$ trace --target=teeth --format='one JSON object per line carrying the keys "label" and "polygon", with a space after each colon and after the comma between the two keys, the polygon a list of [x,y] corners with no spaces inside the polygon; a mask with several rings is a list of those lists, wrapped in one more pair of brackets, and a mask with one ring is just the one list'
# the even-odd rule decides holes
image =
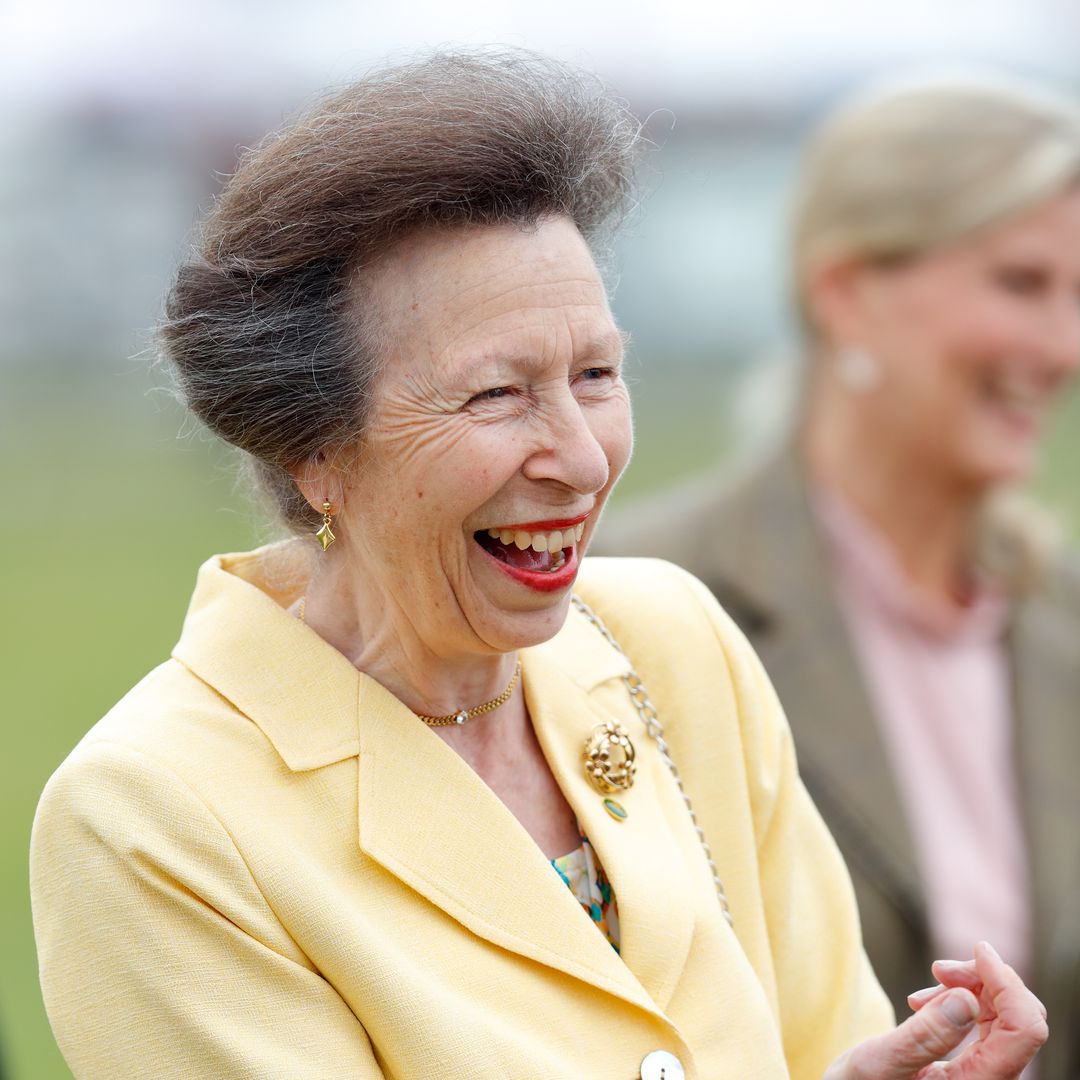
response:
{"label": "teeth", "polygon": [[583,522],[568,529],[534,533],[506,528],[491,528],[486,531],[488,536],[499,541],[505,545],[514,544],[519,550],[525,550],[531,547],[535,552],[549,552],[558,553],[580,542],[584,534],[585,524]]}

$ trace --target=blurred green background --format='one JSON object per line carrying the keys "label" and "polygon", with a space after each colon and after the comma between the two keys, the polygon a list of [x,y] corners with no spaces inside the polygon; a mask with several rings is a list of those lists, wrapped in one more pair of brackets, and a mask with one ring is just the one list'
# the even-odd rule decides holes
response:
{"label": "blurred green background", "polygon": [[[0,1014],[9,1069],[16,1080],[57,1080],[70,1076],[52,1040],[38,990],[27,886],[27,844],[36,800],[48,776],[88,728],[146,671],[166,657],[178,634],[198,564],[213,552],[241,549],[269,537],[235,482],[230,452],[191,428],[176,405],[137,364],[103,365],[90,378],[71,373],[47,379],[24,371],[7,383],[0,409],[0,455],[9,496],[0,531],[0,593],[5,599],[0,641],[5,676],[6,740],[0,801]],[[623,499],[734,450],[733,391],[722,375],[732,367],[654,361],[633,363],[638,436],[637,453],[617,495]],[[1074,393],[1058,412],[1038,490],[1080,538],[1080,493],[1076,480],[1080,451],[1080,398]]]}
{"label": "blurred green background", "polygon": [[[787,193],[801,136],[837,97],[900,66],[984,62],[1074,88],[1080,65],[1080,7],[1057,0],[981,0],[977,6],[917,0],[889,8],[848,0],[761,0],[753,5],[671,0],[627,8],[613,0],[550,0],[542,5],[486,0],[376,4],[366,0],[310,0],[302,6],[244,1],[16,1],[0,15],[0,471],[7,495],[0,518],[0,676],[5,693],[0,811],[0,1052],[11,1080],[55,1080],[69,1076],[50,1034],[37,983],[25,864],[33,810],[45,780],[88,728],[146,671],[166,657],[177,636],[198,565],[213,552],[242,549],[272,536],[236,483],[230,453],[194,429],[137,354],[197,213],[235,165],[238,148],[253,143],[322,87],[356,76],[381,58],[446,44],[495,41],[539,49],[598,72],[628,97],[660,150],[644,168],[646,197],[624,232],[612,268],[615,313],[635,337],[630,368],[637,416],[637,453],[615,498],[624,499],[676,476],[743,453],[777,428],[791,368],[781,360],[791,341],[785,290]],[[1080,395],[1073,394],[1058,411],[1036,490],[1080,540]]]}

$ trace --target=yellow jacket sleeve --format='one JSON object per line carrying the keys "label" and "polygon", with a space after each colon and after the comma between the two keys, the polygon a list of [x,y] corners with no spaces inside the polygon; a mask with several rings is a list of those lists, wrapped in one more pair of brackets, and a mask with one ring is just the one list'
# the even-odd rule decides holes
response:
{"label": "yellow jacket sleeve", "polygon": [[364,1029],[337,993],[314,969],[274,916],[227,832],[190,787],[163,764],[130,747],[100,742],[80,747],[48,785],[36,816],[31,849],[31,881],[45,1002],[64,1056],[78,1080],[195,1080],[328,1080],[336,1077],[365,1080],[382,1077]]}

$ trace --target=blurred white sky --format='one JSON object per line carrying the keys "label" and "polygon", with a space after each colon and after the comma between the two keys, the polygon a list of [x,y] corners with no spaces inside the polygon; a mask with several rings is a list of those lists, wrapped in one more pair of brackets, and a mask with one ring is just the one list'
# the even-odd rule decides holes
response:
{"label": "blurred white sky", "polygon": [[658,90],[679,97],[712,88],[721,94],[750,89],[756,97],[791,94],[799,85],[897,62],[957,57],[1001,61],[1049,76],[1070,77],[1080,52],[1080,0],[715,0],[711,1],[548,0],[523,3],[498,0],[190,0],[166,2],[115,0],[10,0],[0,15],[0,88],[7,103],[69,98],[85,93],[128,96],[134,87],[150,98],[255,93],[273,79],[308,88],[349,77],[380,57],[436,44],[495,41],[537,48],[599,70],[618,85],[629,80],[640,94]]}
{"label": "blurred white sky", "polygon": [[633,330],[641,348],[659,353],[751,355],[785,333],[786,191],[797,135],[843,90],[902,65],[988,61],[1076,89],[1080,75],[1080,0],[527,0],[0,0],[0,296],[0,357],[98,358],[131,355],[140,329],[153,325],[174,262],[199,208],[232,166],[237,146],[248,144],[324,86],[349,80],[380,61],[440,45],[499,43],[535,48],[601,73],[641,111],[668,110],[677,123],[654,131],[664,147],[644,215],[623,236],[616,303],[633,313]]}

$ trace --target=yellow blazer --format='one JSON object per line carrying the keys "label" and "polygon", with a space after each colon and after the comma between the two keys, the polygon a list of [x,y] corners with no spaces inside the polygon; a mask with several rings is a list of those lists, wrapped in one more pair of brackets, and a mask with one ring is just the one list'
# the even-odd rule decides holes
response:
{"label": "yellow blazer", "polygon": [[[280,1080],[634,1080],[647,1053],[667,1049],[694,1079],[817,1078],[846,1046],[891,1025],[891,1012],[862,952],[851,886],[839,855],[797,777],[788,728],[762,669],[738,632],[699,582],[668,564],[646,560],[586,560],[578,591],[606,620],[648,686],[714,852],[732,906],[734,931],[723,920],[703,854],[672,779],[642,728],[621,678],[628,662],[576,611],[556,639],[523,653],[523,684],[532,720],[551,768],[614,885],[620,917],[623,955],[615,954],[520,824],[464,761],[388,692],[283,609],[297,589],[270,570],[273,550],[212,558],[203,568],[176,651],[93,728],[50,780],[37,811],[31,853],[32,898],[45,1002],[60,1046],[78,1080],[192,1078]],[[584,775],[579,754],[589,729],[610,717],[630,729],[641,765],[621,822],[609,817]]]}

